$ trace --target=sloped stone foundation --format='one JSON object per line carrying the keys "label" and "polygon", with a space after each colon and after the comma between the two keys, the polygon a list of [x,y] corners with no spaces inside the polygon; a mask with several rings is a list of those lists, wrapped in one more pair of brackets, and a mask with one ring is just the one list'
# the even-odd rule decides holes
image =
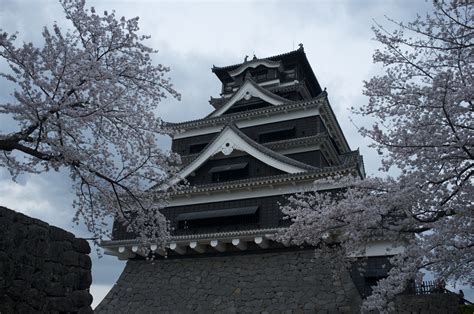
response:
{"label": "sloped stone foundation", "polygon": [[342,275],[340,280],[334,280],[331,274],[331,266],[314,259],[313,250],[296,251],[238,255],[193,257],[186,258],[162,259],[153,261],[135,260],[128,261],[126,268],[116,284],[96,309],[95,313],[186,313],[190,312],[207,313],[223,312],[230,313],[290,312],[295,313],[358,313],[361,300],[357,290],[348,272]]}

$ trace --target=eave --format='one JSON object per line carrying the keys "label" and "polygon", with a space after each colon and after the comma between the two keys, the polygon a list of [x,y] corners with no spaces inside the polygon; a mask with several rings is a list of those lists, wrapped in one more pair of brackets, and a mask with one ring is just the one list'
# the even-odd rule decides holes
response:
{"label": "eave", "polygon": [[252,110],[214,117],[209,117],[193,120],[177,123],[173,123],[167,122],[165,125],[166,128],[177,131],[182,130],[199,129],[208,126],[223,125],[232,122],[249,119],[261,116],[268,116],[296,110],[304,110],[310,108],[316,107],[321,105],[327,97],[327,93],[321,93],[320,95],[309,100],[305,100],[283,104],[278,106],[267,107],[259,109]]}
{"label": "eave", "polygon": [[[172,236],[165,244],[165,249],[160,249],[156,242],[147,243],[145,244],[138,239],[114,240],[105,240],[101,241],[100,245],[104,250],[104,254],[116,256],[121,260],[125,260],[137,257],[147,257],[150,252],[162,256],[166,256],[171,252],[181,255],[189,254],[189,252],[199,253],[212,252],[224,252],[231,246],[236,250],[245,251],[250,243],[260,249],[265,249],[269,248],[269,243],[277,232],[283,232],[283,228],[264,228],[260,229],[255,229],[235,231],[189,235]],[[289,246],[289,243],[280,244],[278,246]]]}
{"label": "eave", "polygon": [[[337,154],[333,146],[327,133],[322,133],[317,135],[304,137],[300,137],[286,140],[279,141],[260,144],[265,147],[274,151],[278,151],[283,150],[318,145],[320,146],[319,150],[321,151],[332,167],[341,163]],[[191,162],[192,160],[196,159],[199,154],[193,154],[189,155],[181,156],[183,166],[185,166]]]}
{"label": "eave", "polygon": [[299,112],[314,108],[319,110],[319,114],[323,120],[328,131],[337,144],[339,149],[343,153],[350,152],[350,148],[346,139],[330,105],[326,92],[322,92],[319,96],[309,100],[304,100],[296,102],[252,110],[214,117],[210,117],[178,123],[166,123],[164,127],[177,131],[182,131],[177,135],[181,138],[186,131],[224,125],[232,122],[237,124],[242,121],[255,119],[261,117],[265,117],[276,116],[282,114],[287,114],[290,112]]}
{"label": "eave", "polygon": [[202,194],[208,195],[211,193],[224,192],[240,190],[250,190],[262,187],[281,185],[294,184],[297,182],[313,181],[331,176],[348,174],[355,171],[354,175],[357,174],[357,162],[349,165],[342,165],[334,167],[328,167],[309,172],[290,174],[284,174],[280,175],[263,177],[232,181],[225,183],[219,183],[193,186],[191,186],[169,194],[172,198],[181,197],[189,197],[193,195]]}

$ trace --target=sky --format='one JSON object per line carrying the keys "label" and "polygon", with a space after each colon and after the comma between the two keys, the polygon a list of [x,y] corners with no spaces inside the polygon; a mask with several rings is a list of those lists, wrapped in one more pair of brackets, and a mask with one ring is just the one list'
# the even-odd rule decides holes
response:
{"label": "sky", "polygon": [[[381,71],[380,66],[372,63],[372,53],[379,46],[373,39],[371,28],[375,21],[387,25],[386,15],[396,20],[412,20],[417,13],[424,14],[431,5],[421,0],[283,1],[203,1],[101,0],[87,2],[87,6],[94,6],[97,12],[115,10],[118,17],[140,17],[139,23],[142,34],[152,35],[146,44],[160,51],[153,60],[171,67],[170,77],[176,88],[182,95],[182,101],[170,98],[162,102],[157,113],[165,120],[175,122],[202,118],[213,109],[208,102],[210,96],[218,97],[221,83],[211,71],[212,65],[223,66],[242,62],[245,56],[267,57],[297,49],[299,43],[303,43],[307,57],[321,86],[327,89],[331,105],[352,149],[360,149],[364,157],[367,174],[377,174],[381,159],[376,152],[369,147],[370,141],[361,137],[357,131],[357,127],[370,125],[370,118],[351,115],[350,108],[365,105],[369,99],[362,95],[363,82]],[[78,236],[89,237],[83,226],[73,227],[72,191],[68,173],[56,172],[38,175],[22,175],[17,182],[12,182],[9,173],[4,169],[0,169],[0,204],[73,232]],[[41,32],[43,26],[51,26],[55,20],[64,28],[70,27],[58,2],[51,0],[0,0],[0,29],[9,33],[17,31],[20,41],[30,41],[37,45],[42,43]],[[93,252],[93,283],[91,289],[94,299],[94,306],[102,299],[118,278],[125,264],[113,257],[106,256],[100,259]],[[0,116],[0,133],[14,131],[17,124]],[[9,99],[12,86],[0,83],[0,102]],[[162,147],[169,148],[170,140],[163,140]],[[0,70],[5,70],[5,63],[0,63]]]}

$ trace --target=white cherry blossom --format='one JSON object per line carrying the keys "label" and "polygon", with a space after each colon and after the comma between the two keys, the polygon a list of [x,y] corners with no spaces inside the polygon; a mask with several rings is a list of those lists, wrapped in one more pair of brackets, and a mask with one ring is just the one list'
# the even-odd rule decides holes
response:
{"label": "white cherry blossom", "polygon": [[372,139],[374,146],[383,157],[383,172],[396,167],[401,173],[395,178],[356,180],[351,177],[333,178],[332,182],[348,187],[336,193],[309,193],[290,198],[290,204],[281,208],[292,222],[291,228],[279,236],[280,240],[311,244],[327,251],[327,247],[336,246],[341,249],[335,252],[349,256],[367,243],[381,238],[405,246],[405,251],[392,259],[393,266],[387,278],[379,282],[372,295],[364,302],[364,309],[377,309],[383,312],[389,310],[394,296],[403,291],[410,280],[420,278],[420,269],[432,270],[437,277],[454,282],[472,282],[474,277],[474,211],[473,207],[474,141],[473,69],[474,53],[474,19],[471,1],[447,1],[433,1],[434,11],[426,16],[420,16],[410,23],[401,23],[388,19],[389,27],[378,24],[374,27],[375,39],[384,47],[374,52],[374,62],[384,65],[384,73],[365,82],[364,94],[369,97],[368,105],[352,110],[357,114],[374,118],[374,125],[360,129],[363,135]]}
{"label": "white cherry blossom", "polygon": [[104,224],[112,218],[126,224],[129,229],[148,239],[159,239],[164,242],[169,234],[167,221],[158,210],[166,204],[166,193],[149,194],[145,191],[155,185],[155,192],[169,190],[168,181],[176,174],[179,156],[162,150],[158,146],[158,136],[171,134],[155,114],[155,110],[159,102],[168,95],[180,98],[167,77],[170,68],[152,63],[152,58],[157,52],[143,43],[149,37],[139,35],[138,18],[129,19],[116,17],[113,11],[99,14],[93,9],[87,10],[84,1],[60,0],[66,17],[71,22],[71,30],[62,30],[57,23],[51,29],[45,27],[42,33],[44,45],[37,47],[30,43],[17,43],[16,34],[10,34],[0,31],[0,56],[10,65],[10,72],[0,73],[3,78],[16,84],[11,103],[0,103],[0,113],[11,117],[18,122],[18,131],[7,134],[0,133],[0,166],[8,168],[14,178],[21,172],[39,173],[50,170],[67,169],[73,181],[77,197],[73,204],[77,211],[75,220],[83,219],[88,228],[98,239],[109,235],[111,227]]}

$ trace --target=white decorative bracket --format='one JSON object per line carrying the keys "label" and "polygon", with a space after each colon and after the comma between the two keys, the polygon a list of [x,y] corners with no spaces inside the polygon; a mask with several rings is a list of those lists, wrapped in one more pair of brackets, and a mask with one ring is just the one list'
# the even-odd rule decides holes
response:
{"label": "white decorative bracket", "polygon": [[191,242],[190,241],[189,247],[199,253],[204,253],[205,249],[205,247],[204,246],[199,244],[195,241]]}
{"label": "white decorative bracket", "polygon": [[212,240],[210,243],[211,247],[212,247],[216,250],[220,252],[224,252],[226,249],[226,244],[221,242],[217,240]]}
{"label": "white decorative bracket", "polygon": [[259,247],[264,248],[268,248],[268,240],[264,239],[263,238],[263,237],[259,236],[260,237],[255,237],[254,241]]}
{"label": "white decorative bracket", "polygon": [[232,239],[232,244],[241,250],[246,250],[247,248],[246,242],[241,241],[240,239]]}
{"label": "white decorative bracket", "polygon": [[170,245],[170,249],[181,255],[185,254],[186,251],[184,247],[181,247],[176,244],[178,243],[171,243]]}

